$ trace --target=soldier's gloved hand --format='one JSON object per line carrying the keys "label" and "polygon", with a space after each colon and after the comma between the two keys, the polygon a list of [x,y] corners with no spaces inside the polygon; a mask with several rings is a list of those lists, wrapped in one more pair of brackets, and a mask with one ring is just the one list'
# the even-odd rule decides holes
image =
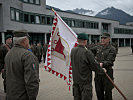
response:
{"label": "soldier's gloved hand", "polygon": [[101,68],[105,71],[103,72],[107,72],[108,71],[104,68]]}
{"label": "soldier's gloved hand", "polygon": [[100,67],[102,68],[103,67],[103,63],[100,63]]}

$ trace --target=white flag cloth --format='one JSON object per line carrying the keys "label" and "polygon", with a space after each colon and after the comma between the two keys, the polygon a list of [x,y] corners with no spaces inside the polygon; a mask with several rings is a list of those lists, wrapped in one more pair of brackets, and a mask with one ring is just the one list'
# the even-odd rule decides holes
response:
{"label": "white flag cloth", "polygon": [[64,79],[67,83],[68,86],[69,84],[69,90],[71,85],[72,79],[72,70],[70,58],[70,54],[71,50],[75,45],[77,40],[77,36],[75,32],[65,23],[59,15],[55,12],[55,16],[53,22],[52,30],[50,39],[48,48],[45,62],[45,66],[44,67],[46,71],[51,72],[51,73],[56,75],[57,76]]}

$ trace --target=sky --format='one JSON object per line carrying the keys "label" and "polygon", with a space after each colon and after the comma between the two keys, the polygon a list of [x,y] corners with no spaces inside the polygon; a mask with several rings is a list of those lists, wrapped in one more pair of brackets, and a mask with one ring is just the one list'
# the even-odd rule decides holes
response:
{"label": "sky", "polygon": [[46,4],[50,6],[52,6],[58,8],[62,10],[72,10],[76,8],[83,8],[88,10],[92,10],[96,12],[101,12],[99,11],[106,9],[104,8],[112,7],[112,6],[116,8],[116,9],[120,9],[129,14],[133,16],[133,0],[46,0]]}

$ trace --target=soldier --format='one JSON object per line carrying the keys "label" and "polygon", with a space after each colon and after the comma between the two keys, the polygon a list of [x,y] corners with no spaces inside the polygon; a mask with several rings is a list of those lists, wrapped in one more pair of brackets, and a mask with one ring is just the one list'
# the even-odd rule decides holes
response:
{"label": "soldier", "polygon": [[38,44],[37,42],[36,51],[36,55],[39,61],[39,64],[41,62],[42,54],[42,47],[40,41]]}
{"label": "soldier", "polygon": [[14,46],[7,54],[5,58],[5,62],[6,76],[6,81],[7,89],[6,100],[36,100],[37,94],[38,94],[39,86],[39,63],[36,57],[34,56],[32,52],[28,51],[29,45],[29,36],[27,32],[25,31],[15,31],[14,34],[13,43],[14,41]]}
{"label": "soldier", "polygon": [[6,94],[6,81],[5,77],[6,79],[5,74],[4,68],[5,62],[4,60],[7,53],[11,48],[12,46],[12,36],[11,35],[7,35],[5,38],[5,40],[6,44],[3,44],[0,48],[0,73],[2,73],[2,78],[4,79],[3,83],[4,87],[4,91]]}
{"label": "soldier", "polygon": [[48,48],[48,44],[44,44],[43,47],[43,58],[45,64],[46,53]]}
{"label": "soldier", "polygon": [[74,100],[92,100],[92,71],[101,72],[103,72],[102,68],[99,66],[101,65],[95,62],[93,53],[84,46],[87,45],[88,35],[84,33],[80,33],[78,36],[77,42],[78,40],[79,45],[71,50],[71,59],[73,80],[73,92]]}
{"label": "soldier", "polygon": [[[105,68],[107,71],[107,73],[113,81],[114,78],[113,77],[113,69],[112,67],[116,57],[116,51],[115,47],[113,47],[110,43],[109,45],[110,41],[110,35],[107,33],[103,33],[103,35],[101,37],[101,45],[98,45],[90,49],[92,50],[92,51],[95,55],[96,60],[100,63],[102,64],[103,68]],[[96,74],[95,77],[95,84],[96,92],[98,100],[112,100],[112,92],[113,86],[112,84],[106,76],[105,74],[101,75],[102,74]]]}
{"label": "soldier", "polygon": [[35,42],[31,45],[31,49],[34,55],[36,55],[36,43]]}
{"label": "soldier", "polygon": [[133,53],[133,43],[132,41],[131,47],[132,55]]}

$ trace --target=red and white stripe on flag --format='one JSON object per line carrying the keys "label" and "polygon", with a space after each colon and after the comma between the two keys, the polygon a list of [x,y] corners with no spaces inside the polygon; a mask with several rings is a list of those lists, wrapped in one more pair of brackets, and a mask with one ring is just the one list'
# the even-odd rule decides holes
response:
{"label": "red and white stripe on flag", "polygon": [[45,62],[45,67],[44,65],[45,70],[52,73],[53,74],[54,74],[59,77],[64,79],[67,83],[68,87],[69,85],[69,89],[70,91],[70,87],[72,82],[72,68],[70,58],[70,54],[71,50],[75,45],[76,47],[77,41],[76,43],[77,39],[77,36],[75,32],[66,24],[58,14],[54,11],[55,12],[55,16],[53,22],[52,30],[50,39],[48,48]]}

